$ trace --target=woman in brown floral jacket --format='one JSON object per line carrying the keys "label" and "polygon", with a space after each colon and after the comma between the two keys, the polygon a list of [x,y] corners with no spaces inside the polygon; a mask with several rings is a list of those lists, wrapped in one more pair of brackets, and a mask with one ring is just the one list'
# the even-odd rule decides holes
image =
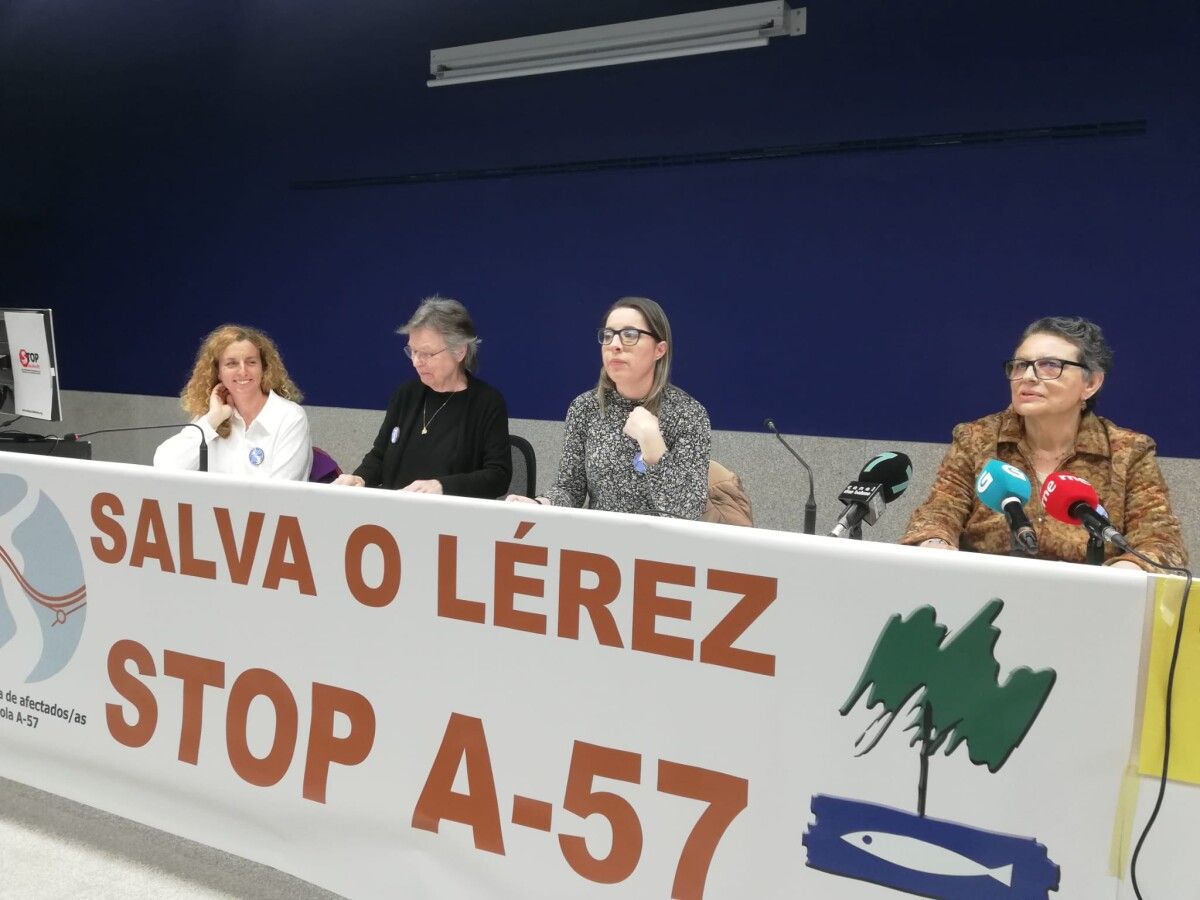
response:
{"label": "woman in brown floral jacket", "polygon": [[[1002,554],[1011,550],[1010,530],[1004,516],[987,508],[976,497],[975,480],[984,464],[993,457],[1021,469],[1036,488],[1025,509],[1038,536],[1040,558],[1084,562],[1088,537],[1086,529],[1046,517],[1037,489],[1052,472],[1063,471],[1085,478],[1096,489],[1111,521],[1135,549],[1161,564],[1180,566],[1187,564],[1178,520],[1171,512],[1167,490],[1155,458],[1155,442],[1148,436],[1119,427],[1094,413],[1095,397],[1111,367],[1112,354],[1098,325],[1078,317],[1053,317],[1036,320],[1025,331],[1012,359],[1005,364],[1013,401],[1006,411],[957,426],[929,498],[913,513],[901,543]],[[1121,554],[1109,547],[1105,564],[1138,568],[1149,568],[1129,554]]]}

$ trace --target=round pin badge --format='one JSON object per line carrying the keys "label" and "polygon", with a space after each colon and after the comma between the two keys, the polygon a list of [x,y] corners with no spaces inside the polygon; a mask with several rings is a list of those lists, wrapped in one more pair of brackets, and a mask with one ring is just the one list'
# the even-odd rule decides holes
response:
{"label": "round pin badge", "polygon": [[265,460],[265,453],[261,447],[254,447],[249,452],[249,462],[254,466],[258,466]]}

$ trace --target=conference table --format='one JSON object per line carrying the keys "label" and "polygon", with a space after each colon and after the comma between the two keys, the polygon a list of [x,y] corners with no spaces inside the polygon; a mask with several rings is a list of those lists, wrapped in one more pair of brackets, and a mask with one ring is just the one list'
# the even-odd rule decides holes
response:
{"label": "conference table", "polygon": [[[953,553],[705,523],[321,485],[242,480],[214,474],[4,454],[0,485],[0,776],[254,860],[351,898],[774,897],[1133,897],[1128,862],[1160,783],[1165,675],[1184,581],[1096,567]],[[1190,618],[1176,685],[1171,782],[1137,870],[1144,897],[1196,898],[1198,880],[1181,845],[1200,823],[1195,618]]]}

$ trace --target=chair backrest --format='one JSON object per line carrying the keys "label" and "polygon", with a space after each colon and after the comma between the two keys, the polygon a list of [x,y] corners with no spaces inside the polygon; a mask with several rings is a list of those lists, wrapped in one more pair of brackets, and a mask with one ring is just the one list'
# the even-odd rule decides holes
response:
{"label": "chair backrest", "polygon": [[342,472],[336,461],[326,452],[314,445],[312,449],[313,461],[309,477],[309,482],[332,483]]}
{"label": "chair backrest", "polygon": [[512,476],[508,493],[532,497],[536,496],[536,456],[533,447],[529,441],[519,436],[510,434],[509,439],[512,461]]}

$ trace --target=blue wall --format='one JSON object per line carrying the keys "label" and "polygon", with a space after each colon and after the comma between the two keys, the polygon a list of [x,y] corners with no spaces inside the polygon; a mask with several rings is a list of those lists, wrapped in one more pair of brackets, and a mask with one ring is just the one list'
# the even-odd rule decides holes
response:
{"label": "blue wall", "polygon": [[[570,398],[593,383],[599,360],[592,332],[604,307],[619,294],[644,293],[663,302],[676,330],[677,382],[707,404],[716,427],[752,430],[769,414],[788,432],[944,441],[952,424],[1003,407],[1008,391],[998,369],[1026,321],[1047,313],[1086,314],[1107,328],[1117,360],[1099,408],[1123,424],[1153,433],[1167,455],[1200,456],[1200,423],[1192,396],[1200,271],[1199,12],[1191,3],[809,1],[809,35],[776,40],[765,49],[451,88],[425,88],[429,48],[705,8],[706,3],[616,1],[588,10],[561,3],[367,2],[352,4],[126,0],[67,6],[15,0],[0,8],[0,302],[55,307],[65,387],[169,395],[181,387],[199,336],[224,319],[259,324],[277,336],[291,372],[314,404],[377,407],[410,370],[391,331],[428,292],[457,296],[471,308],[484,339],[482,375],[502,388],[516,417],[560,418]],[[301,190],[297,182],[1117,121],[1145,121],[1143,134],[805,155],[769,160],[326,190]]]}

